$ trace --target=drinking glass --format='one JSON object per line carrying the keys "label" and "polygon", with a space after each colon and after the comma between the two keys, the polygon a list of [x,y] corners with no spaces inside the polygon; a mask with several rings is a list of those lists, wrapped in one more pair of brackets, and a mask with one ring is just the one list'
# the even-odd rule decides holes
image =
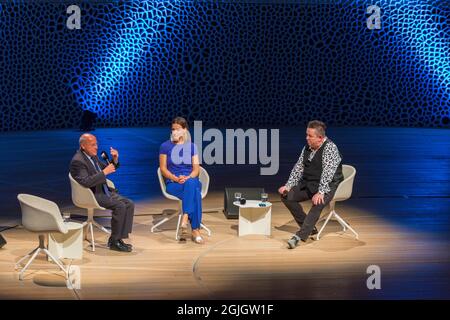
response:
{"label": "drinking glass", "polygon": [[261,200],[263,203],[267,202],[268,198],[268,193],[261,193]]}
{"label": "drinking glass", "polygon": [[68,222],[70,220],[70,216],[71,216],[70,212],[63,212],[63,218],[64,222]]}

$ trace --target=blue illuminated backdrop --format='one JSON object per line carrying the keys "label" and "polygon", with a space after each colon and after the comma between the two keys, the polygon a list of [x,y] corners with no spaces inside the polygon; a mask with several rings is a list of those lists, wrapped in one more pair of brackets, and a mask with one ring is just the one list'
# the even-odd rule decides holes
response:
{"label": "blue illuminated backdrop", "polygon": [[[300,125],[313,118],[319,118],[331,125],[360,125],[449,127],[450,107],[450,5],[445,1],[283,1],[70,1],[42,0],[33,2],[0,0],[0,106],[2,113],[0,131],[78,127],[82,109],[91,110],[99,114],[99,126],[140,126],[166,124],[174,115],[185,115],[189,120],[200,119],[207,125]],[[366,26],[366,8],[373,3],[381,7],[381,30],[369,30]],[[81,9],[81,30],[69,30],[66,26],[68,4],[77,4]]]}

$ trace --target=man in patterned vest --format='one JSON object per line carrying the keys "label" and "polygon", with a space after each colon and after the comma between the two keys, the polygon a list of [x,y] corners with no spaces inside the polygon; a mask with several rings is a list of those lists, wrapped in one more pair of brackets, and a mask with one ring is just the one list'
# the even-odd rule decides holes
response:
{"label": "man in patterned vest", "polygon": [[[300,228],[292,237],[288,242],[288,248],[292,249],[299,245],[300,241],[305,242],[309,236],[317,234],[316,224],[324,207],[328,204],[333,197],[339,183],[343,181],[342,166],[342,158],[337,147],[325,134],[326,127],[324,123],[317,120],[309,121],[306,132],[307,145],[302,150],[300,157],[293,169],[287,182],[284,186],[280,187],[278,191],[281,195],[281,200],[290,211]],[[305,201],[311,199],[313,204],[307,216],[298,202]]]}

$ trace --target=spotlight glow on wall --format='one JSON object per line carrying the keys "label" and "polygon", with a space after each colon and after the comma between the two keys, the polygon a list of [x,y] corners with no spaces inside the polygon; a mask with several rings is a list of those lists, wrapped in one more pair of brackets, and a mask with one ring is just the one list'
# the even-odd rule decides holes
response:
{"label": "spotlight glow on wall", "polygon": [[[172,6],[170,9],[167,2],[151,1],[134,1],[124,4],[124,15],[123,22],[115,31],[111,31],[110,35],[115,39],[112,46],[109,47],[102,57],[98,57],[98,62],[90,72],[95,75],[88,79],[79,78],[77,87],[82,88],[78,93],[78,99],[83,108],[98,113],[101,117],[109,114],[111,110],[106,110],[105,103],[110,96],[120,89],[121,84],[128,80],[133,82],[133,72],[136,72],[140,63],[144,63],[142,57],[143,54],[148,51],[150,46],[157,46],[163,32],[165,32],[168,16],[175,14]],[[152,75],[147,73],[146,76],[151,77]]]}
{"label": "spotlight glow on wall", "polygon": [[[411,54],[407,58],[412,58],[424,68],[419,68],[424,71],[424,76],[434,79],[438,87],[441,88],[449,102],[450,94],[450,48],[449,43],[450,31],[448,28],[448,16],[438,15],[439,11],[434,9],[433,3],[440,3],[437,1],[416,0],[402,1],[383,0],[378,2],[384,12],[385,20],[390,22],[390,28],[394,31],[397,46],[408,46],[411,50]],[[447,30],[444,29],[445,25]]]}

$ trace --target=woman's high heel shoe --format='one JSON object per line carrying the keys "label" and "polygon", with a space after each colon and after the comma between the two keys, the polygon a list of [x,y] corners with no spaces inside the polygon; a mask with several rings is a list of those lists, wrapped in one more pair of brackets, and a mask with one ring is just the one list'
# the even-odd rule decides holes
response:
{"label": "woman's high heel shoe", "polygon": [[192,236],[192,241],[198,244],[204,244],[204,239],[200,236]]}

